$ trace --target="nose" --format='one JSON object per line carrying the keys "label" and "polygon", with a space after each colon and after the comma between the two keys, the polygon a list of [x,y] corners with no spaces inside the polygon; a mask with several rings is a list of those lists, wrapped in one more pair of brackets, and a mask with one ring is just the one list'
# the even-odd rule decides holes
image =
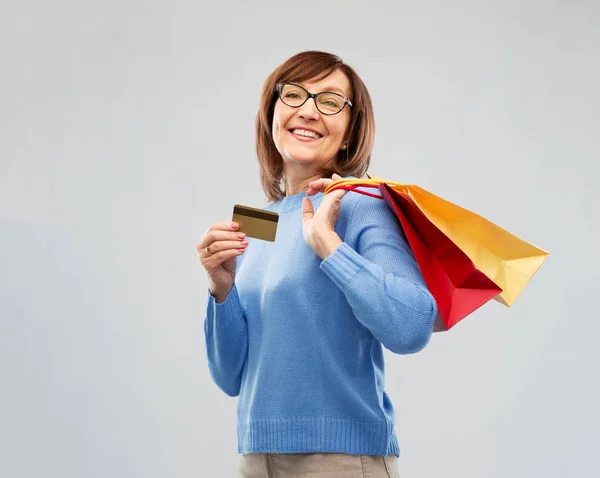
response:
{"label": "nose", "polygon": [[298,115],[306,119],[318,119],[319,115],[319,112],[316,107],[316,101],[314,97],[308,99],[303,105],[298,108]]}

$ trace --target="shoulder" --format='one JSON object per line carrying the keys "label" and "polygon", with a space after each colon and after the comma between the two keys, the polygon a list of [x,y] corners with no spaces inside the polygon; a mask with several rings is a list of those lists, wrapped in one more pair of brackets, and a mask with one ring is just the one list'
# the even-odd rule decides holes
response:
{"label": "shoulder", "polygon": [[[368,194],[362,194],[361,192],[351,191],[347,191],[342,200],[342,210],[347,213],[352,214],[354,213],[356,209],[363,210],[374,206],[377,207],[379,202],[383,202],[383,200],[369,196]],[[359,191],[365,192],[373,195],[380,196],[378,188],[360,186],[356,188]],[[344,179],[362,179],[354,176],[344,176]]]}
{"label": "shoulder", "polygon": [[407,249],[407,238],[400,221],[392,209],[381,196],[378,188],[357,188],[379,197],[374,197],[354,191],[349,191],[342,200],[348,199],[348,209],[346,237],[349,243],[355,244],[359,252],[386,243],[402,249]]}
{"label": "shoulder", "polygon": [[370,194],[364,194],[360,192],[348,191],[344,198],[347,202],[347,206],[350,212],[349,219],[349,226],[353,228],[359,228],[369,226],[388,225],[397,221],[396,216],[381,196],[378,188],[363,187],[359,187],[358,190]]}

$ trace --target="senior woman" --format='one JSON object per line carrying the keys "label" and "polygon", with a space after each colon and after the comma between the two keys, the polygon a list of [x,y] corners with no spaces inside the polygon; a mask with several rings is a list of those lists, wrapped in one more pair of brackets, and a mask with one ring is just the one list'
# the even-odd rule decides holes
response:
{"label": "senior woman", "polygon": [[237,411],[239,477],[396,477],[400,451],[396,435],[394,407],[385,390],[383,346],[397,354],[417,353],[428,344],[437,310],[395,216],[382,200],[340,189],[324,195],[324,187],[336,178],[363,178],[369,165],[374,138],[374,118],[369,92],[355,71],[334,54],[306,50],[288,59],[265,80],[256,122],[256,141],[261,183],[269,202],[263,208],[280,214],[275,242],[247,238],[235,231],[239,225],[227,221],[210,226],[195,248],[209,278],[208,302],[204,324],[206,350],[211,378],[226,395],[239,397]]}

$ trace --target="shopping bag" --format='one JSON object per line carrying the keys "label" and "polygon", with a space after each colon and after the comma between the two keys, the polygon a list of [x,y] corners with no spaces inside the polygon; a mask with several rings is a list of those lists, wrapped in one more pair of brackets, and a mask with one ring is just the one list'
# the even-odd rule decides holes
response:
{"label": "shopping bag", "polygon": [[500,293],[502,289],[476,268],[468,256],[428,219],[418,208],[408,195],[395,190],[386,184],[381,184],[380,191],[383,199],[399,220],[429,290],[436,300],[439,316],[444,326],[443,330],[448,330],[465,317]]}
{"label": "shopping bag", "polygon": [[[508,306],[512,304],[539,268],[548,255],[547,252],[522,240],[479,215],[441,198],[415,185],[405,185],[369,176],[369,179],[345,179],[334,181],[326,187],[325,194],[336,189],[347,189],[383,199],[384,190],[391,189],[409,197],[412,202],[437,229],[442,232],[468,256],[474,266],[501,288],[502,292],[493,298]],[[381,196],[357,189],[359,187],[379,188]]]}
{"label": "shopping bag", "polygon": [[504,290],[495,299],[507,306],[511,306],[548,256],[548,252],[522,240],[504,229],[479,215],[439,197],[415,185],[407,187],[407,193],[426,216],[457,245],[467,254],[478,268]]}
{"label": "shopping bag", "polygon": [[438,309],[438,317],[434,326],[434,331],[448,330],[465,317],[501,292],[501,288],[476,268],[468,256],[431,222],[418,208],[409,196],[392,188],[385,184],[365,186],[379,189],[380,195],[373,194],[357,189],[357,185],[348,186],[346,189],[385,200],[387,205],[399,220],[429,290],[435,298]]}

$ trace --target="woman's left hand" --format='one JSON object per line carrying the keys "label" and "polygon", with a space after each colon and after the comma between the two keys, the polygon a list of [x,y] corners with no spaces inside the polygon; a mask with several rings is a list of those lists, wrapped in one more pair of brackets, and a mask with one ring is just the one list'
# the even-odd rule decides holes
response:
{"label": "woman's left hand", "polygon": [[[304,197],[302,205],[302,212],[303,234],[306,241],[313,250],[324,260],[338,245],[342,243],[334,228],[339,218],[341,207],[341,199],[346,194],[347,190],[336,190],[325,195],[316,213],[314,211],[312,202],[309,197]],[[343,179],[342,177],[334,173],[332,179],[326,178],[322,178],[309,183],[309,189],[307,195],[315,194],[324,191],[325,187],[335,180]]]}

